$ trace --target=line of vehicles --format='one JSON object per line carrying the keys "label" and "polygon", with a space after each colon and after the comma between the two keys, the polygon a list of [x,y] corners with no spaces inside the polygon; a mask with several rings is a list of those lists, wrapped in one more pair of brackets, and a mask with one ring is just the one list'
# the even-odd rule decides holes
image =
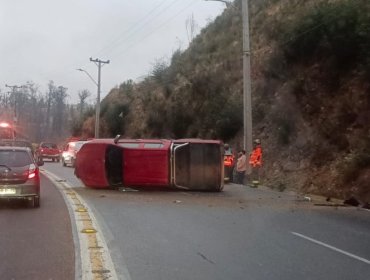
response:
{"label": "line of vehicles", "polygon": [[114,139],[91,139],[87,140],[75,139],[70,138],[62,150],[53,142],[42,142],[37,148],[27,141],[16,139],[14,132],[9,124],[2,122],[0,126],[0,199],[24,199],[29,201],[33,207],[40,207],[40,183],[39,166],[43,165],[45,159],[55,162],[61,162],[62,166],[71,166],[75,168],[75,174],[88,188],[114,188],[125,187],[137,189],[154,189],[158,188],[205,191],[221,191],[224,186],[224,147],[222,142],[217,140],[185,139],[170,140],[166,139],[124,139],[119,135]]}

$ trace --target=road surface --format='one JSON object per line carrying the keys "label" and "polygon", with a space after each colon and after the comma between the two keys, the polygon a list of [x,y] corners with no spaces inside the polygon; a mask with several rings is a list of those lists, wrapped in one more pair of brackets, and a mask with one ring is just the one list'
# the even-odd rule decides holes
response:
{"label": "road surface", "polygon": [[308,202],[303,202],[295,195],[251,188],[234,184],[227,185],[222,193],[177,192],[126,192],[111,190],[95,190],[82,187],[80,182],[73,176],[73,169],[56,163],[46,163],[44,168],[66,180],[88,205],[96,217],[110,252],[118,279],[185,279],[326,279],[366,279],[370,277],[370,213],[352,208],[318,207]]}
{"label": "road surface", "polygon": [[0,237],[0,279],[5,280],[16,280],[21,279],[34,280],[63,280],[75,278],[75,251],[69,214],[63,198],[60,193],[51,182],[42,176],[41,179],[41,207],[36,209],[27,207],[27,204],[22,201],[9,202],[5,201],[0,201],[0,226],[1,230]]}

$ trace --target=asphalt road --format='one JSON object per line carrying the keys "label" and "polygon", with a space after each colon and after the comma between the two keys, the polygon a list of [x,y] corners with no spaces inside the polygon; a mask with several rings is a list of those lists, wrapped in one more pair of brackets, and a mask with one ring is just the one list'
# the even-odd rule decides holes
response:
{"label": "asphalt road", "polygon": [[16,280],[21,279],[34,280],[66,280],[75,278],[75,253],[69,214],[63,199],[61,195],[51,182],[42,176],[41,179],[41,207],[36,209],[27,207],[27,204],[22,201],[1,201],[0,204],[0,273],[0,279],[5,280]]}
{"label": "asphalt road", "polygon": [[370,212],[350,208],[318,207],[308,202],[303,202],[295,195],[251,188],[233,184],[227,185],[222,193],[172,192],[125,192],[110,190],[94,190],[82,187],[80,182],[73,177],[73,168],[63,167],[56,163],[46,163],[45,168],[68,181],[92,209],[104,233],[119,279],[223,279],[370,279]]}

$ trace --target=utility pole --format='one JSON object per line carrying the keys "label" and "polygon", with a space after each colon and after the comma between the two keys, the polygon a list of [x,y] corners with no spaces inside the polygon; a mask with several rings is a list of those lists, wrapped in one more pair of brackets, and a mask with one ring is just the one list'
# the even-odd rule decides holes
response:
{"label": "utility pole", "polygon": [[90,56],[90,61],[95,63],[98,67],[98,79],[97,88],[98,86],[97,93],[96,111],[95,126],[95,138],[99,138],[99,128],[100,110],[100,102],[101,84],[101,67],[105,64],[109,64],[110,62],[109,60],[105,61],[103,61],[99,59],[92,59]]}
{"label": "utility pole", "polygon": [[[252,142],[253,144],[252,123],[252,110],[251,87],[251,64],[250,59],[251,55],[250,48],[250,43],[249,20],[249,5],[248,0],[242,0],[242,7],[243,29],[243,95],[244,111],[243,115],[244,131],[244,149],[246,150],[246,154],[249,155],[252,151],[253,147]],[[251,174],[251,167],[248,163],[247,168],[247,174]]]}
{"label": "utility pole", "polygon": [[16,123],[18,122],[17,115],[17,99],[15,93],[17,88],[18,89],[22,88],[25,86],[9,85],[6,84],[5,86],[9,88],[11,88],[13,97],[14,97],[14,116],[13,120],[15,124]]}
{"label": "utility pole", "polygon": [[[252,117],[252,109],[251,86],[251,64],[250,59],[251,55],[250,46],[249,14],[249,4],[248,0],[242,0],[242,11],[243,33],[243,138],[243,147],[246,152],[246,154],[248,157],[251,153],[253,148]],[[207,1],[215,1],[225,3],[227,7],[230,6],[234,7],[231,2],[224,0],[204,0]],[[248,163],[247,168],[247,174],[251,174],[251,167]]]}

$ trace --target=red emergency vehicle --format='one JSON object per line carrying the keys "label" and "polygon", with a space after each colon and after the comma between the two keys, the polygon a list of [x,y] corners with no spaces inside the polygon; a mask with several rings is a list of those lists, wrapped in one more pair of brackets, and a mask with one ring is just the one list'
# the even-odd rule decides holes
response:
{"label": "red emergency vehicle", "polygon": [[5,140],[15,140],[16,136],[15,133],[15,131],[12,125],[11,125],[7,122],[0,122],[0,140],[4,139]]}

